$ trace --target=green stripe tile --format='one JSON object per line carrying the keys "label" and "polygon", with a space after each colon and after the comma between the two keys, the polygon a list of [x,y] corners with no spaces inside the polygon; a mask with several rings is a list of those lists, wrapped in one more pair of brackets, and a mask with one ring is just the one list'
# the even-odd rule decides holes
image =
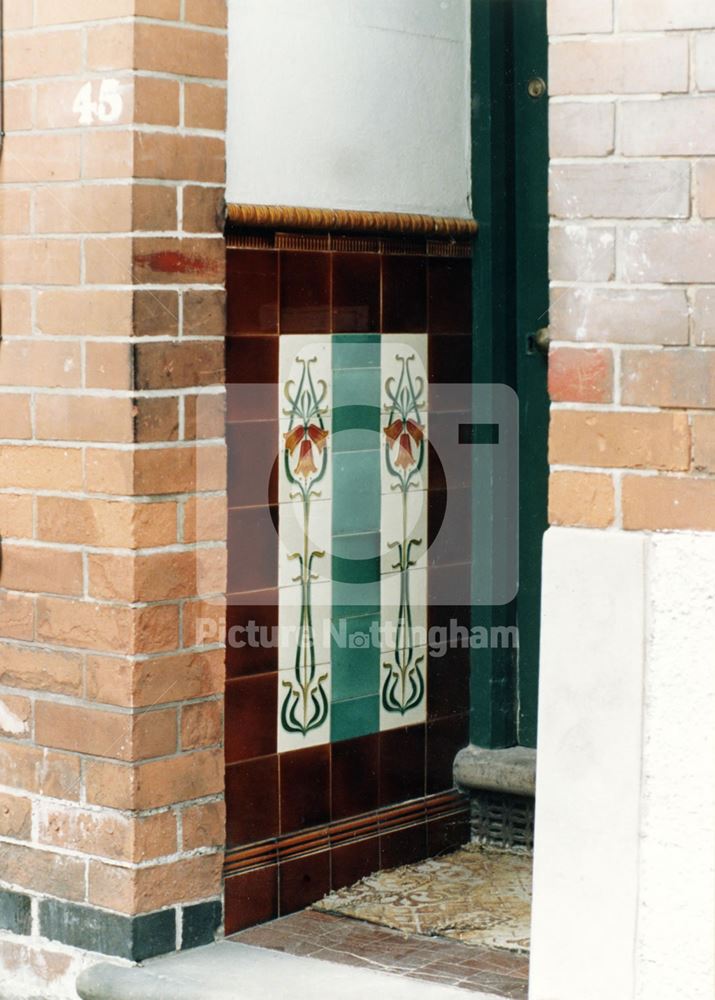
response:
{"label": "green stripe tile", "polygon": [[375,695],[333,703],[331,711],[331,738],[333,742],[371,734],[379,731],[379,697]]}

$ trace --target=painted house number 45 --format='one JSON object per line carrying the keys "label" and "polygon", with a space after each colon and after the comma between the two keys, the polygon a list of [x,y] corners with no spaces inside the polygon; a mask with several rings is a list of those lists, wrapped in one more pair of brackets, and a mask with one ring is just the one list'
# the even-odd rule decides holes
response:
{"label": "painted house number 45", "polygon": [[79,125],[90,125],[95,121],[106,123],[116,122],[120,117],[123,107],[123,100],[119,88],[119,79],[103,79],[100,84],[96,100],[93,99],[93,81],[89,81],[80,88],[73,103],[73,110],[79,117]]}

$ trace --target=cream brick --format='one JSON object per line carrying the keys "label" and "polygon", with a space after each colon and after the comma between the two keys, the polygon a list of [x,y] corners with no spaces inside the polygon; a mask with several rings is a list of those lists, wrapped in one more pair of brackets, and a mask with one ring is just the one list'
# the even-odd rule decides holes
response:
{"label": "cream brick", "polygon": [[619,109],[622,153],[629,156],[715,155],[715,97],[691,97],[675,97],[661,101],[635,102],[624,102]]}
{"label": "cream brick", "polygon": [[571,281],[610,281],[615,275],[615,229],[602,227],[595,228],[579,224],[551,225],[549,237],[549,258],[550,276],[552,280]]}
{"label": "cream brick", "polygon": [[697,28],[702,27],[715,27],[715,7],[711,0],[619,0],[619,21],[621,29],[629,31]]}
{"label": "cream brick", "polygon": [[549,205],[552,215],[563,218],[680,218],[688,216],[690,205],[690,168],[687,162],[636,162],[622,163],[554,164],[550,173]]}
{"label": "cream brick", "polygon": [[688,39],[680,36],[634,38],[598,38],[585,41],[572,41],[556,42],[550,46],[549,63],[549,90],[551,95],[664,93],[688,91]]}
{"label": "cream brick", "polygon": [[715,159],[698,162],[696,166],[696,205],[698,215],[702,218],[715,218]]}
{"label": "cream brick", "polygon": [[688,343],[688,309],[685,293],[678,290],[623,290],[595,288],[566,289],[553,287],[550,317],[553,340],[566,340],[640,344],[684,345]]}
{"label": "cream brick", "polygon": [[626,229],[623,234],[622,265],[622,276],[626,281],[639,282],[688,283],[692,282],[715,283],[715,223],[706,223],[701,225],[677,225],[658,227],[645,227]]}
{"label": "cream brick", "polygon": [[715,90],[715,33],[700,33],[695,38],[695,59],[696,83],[699,90]]}
{"label": "cream brick", "polygon": [[583,34],[587,33],[610,32],[613,26],[613,0],[548,0],[548,31],[550,35]]}
{"label": "cream brick", "polygon": [[715,346],[715,289],[707,288],[697,289],[694,295],[693,315],[693,330],[694,344],[702,346]]}
{"label": "cream brick", "polygon": [[614,125],[615,115],[614,104],[610,102],[596,103],[551,103],[549,110],[549,132],[550,154],[552,158],[584,156],[605,156],[613,152],[614,144]]}

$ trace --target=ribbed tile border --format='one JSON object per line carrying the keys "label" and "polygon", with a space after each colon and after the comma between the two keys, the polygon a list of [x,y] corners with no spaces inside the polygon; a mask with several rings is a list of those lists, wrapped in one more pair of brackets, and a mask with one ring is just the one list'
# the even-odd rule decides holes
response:
{"label": "ribbed tile border", "polygon": [[472,219],[405,213],[360,211],[276,205],[260,205],[231,203],[226,206],[226,218],[228,226],[239,226],[319,230],[330,230],[408,235],[432,235],[457,238],[473,237],[477,233],[478,223]]}

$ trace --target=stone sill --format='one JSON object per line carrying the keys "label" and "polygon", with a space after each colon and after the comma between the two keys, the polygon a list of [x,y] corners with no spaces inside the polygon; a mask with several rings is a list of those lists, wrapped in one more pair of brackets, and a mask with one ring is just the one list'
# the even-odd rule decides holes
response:
{"label": "stone sill", "polygon": [[238,1000],[313,1000],[317,997],[338,997],[342,1000],[365,1000],[366,996],[378,997],[382,1000],[466,1000],[503,1000],[492,995],[479,992],[467,993],[456,987],[429,983],[376,971],[278,952],[228,941],[223,942],[147,962],[144,966],[124,967],[103,963],[91,967],[78,977],[77,992],[81,1000]]}
{"label": "stone sill", "polygon": [[511,748],[492,750],[471,745],[458,752],[454,762],[454,780],[458,787],[470,791],[491,791],[533,797],[535,793],[536,749],[516,746]]}

